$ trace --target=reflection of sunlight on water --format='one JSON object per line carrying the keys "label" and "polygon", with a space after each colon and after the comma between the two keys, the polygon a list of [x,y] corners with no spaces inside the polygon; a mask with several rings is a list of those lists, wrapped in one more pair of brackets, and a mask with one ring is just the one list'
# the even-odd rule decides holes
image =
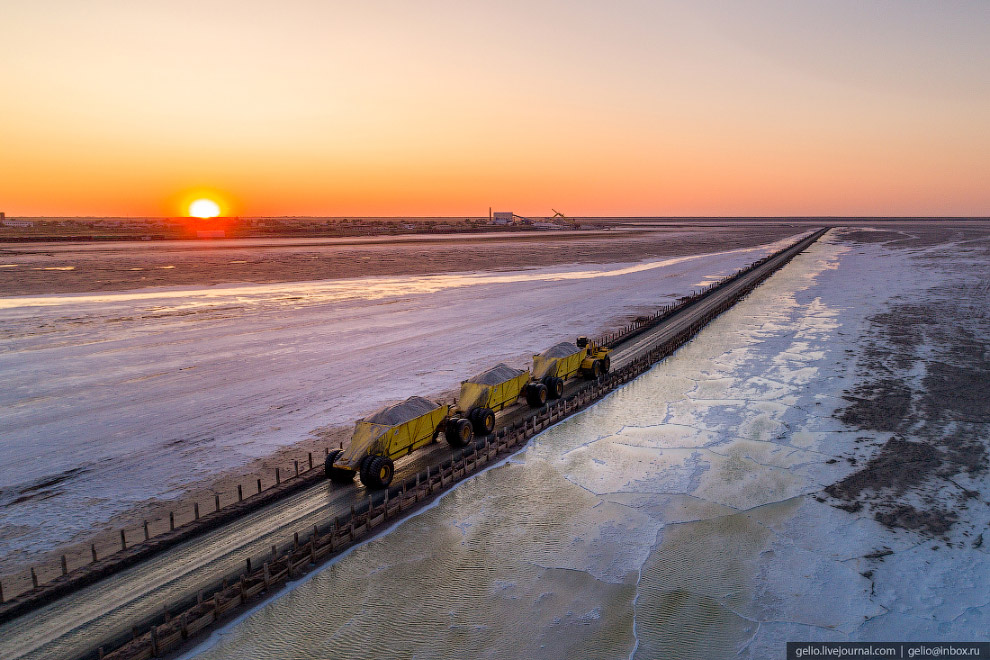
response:
{"label": "reflection of sunlight on water", "polygon": [[751,248],[716,253],[686,256],[609,268],[581,269],[568,270],[564,268],[538,269],[500,273],[485,272],[401,277],[376,277],[307,282],[295,282],[271,284],[243,284],[190,289],[157,289],[95,294],[79,294],[0,298],[0,309],[74,305],[128,303],[144,301],[174,301],[172,308],[181,309],[215,304],[219,299],[232,298],[244,304],[268,303],[271,299],[288,295],[303,296],[312,304],[350,300],[375,300],[392,296],[423,295],[463,287],[533,282],[551,282],[621,277],[663,268],[682,263],[724,255],[753,252]]}
{"label": "reflection of sunlight on water", "polygon": [[232,297],[244,303],[264,303],[275,297],[283,297],[288,294],[305,295],[310,302],[319,303],[352,299],[373,300],[394,296],[431,294],[450,289],[480,285],[505,284],[542,281],[547,282],[622,276],[661,268],[697,257],[685,257],[676,259],[634,265],[622,268],[561,272],[546,272],[534,271],[492,275],[488,273],[352,279],[319,282],[243,285],[187,290],[147,291],[38,297],[23,297],[0,299],[0,309],[27,307],[90,304],[110,304],[124,302],[173,300],[182,302],[175,306],[180,308],[213,304],[219,299]]}

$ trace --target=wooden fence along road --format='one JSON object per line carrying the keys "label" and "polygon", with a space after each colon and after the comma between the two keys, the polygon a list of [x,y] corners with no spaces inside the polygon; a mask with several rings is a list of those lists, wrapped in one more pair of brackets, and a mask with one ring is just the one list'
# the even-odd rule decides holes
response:
{"label": "wooden fence along road", "polygon": [[[726,310],[823,235],[827,227],[713,285],[601,339],[603,343],[616,349],[611,373],[595,382],[572,381],[564,397],[537,411],[518,410],[500,417],[501,429],[461,450],[432,453],[435,461],[387,489],[356,500],[365,492],[352,488],[325,520],[272,547],[266,561],[244,559],[241,570],[218,583],[204,586],[195,598],[160,604],[155,614],[134,622],[128,634],[118,635],[77,650],[76,657],[131,659],[156,657],[175,650],[191,637],[259,597],[379,531],[392,522],[418,509],[458,482],[517,451],[536,434],[583,409],[638,376],[685,343],[714,318]],[[203,534],[224,532],[224,526],[307,488],[320,488],[323,481],[322,456],[307,455],[284,479],[278,473],[272,486],[245,497],[240,486],[234,503],[221,508],[218,495],[215,510],[186,523],[157,536],[148,536],[130,546],[122,531],[120,551],[81,567],[68,572],[63,560],[61,576],[0,604],[0,624],[21,616]]]}

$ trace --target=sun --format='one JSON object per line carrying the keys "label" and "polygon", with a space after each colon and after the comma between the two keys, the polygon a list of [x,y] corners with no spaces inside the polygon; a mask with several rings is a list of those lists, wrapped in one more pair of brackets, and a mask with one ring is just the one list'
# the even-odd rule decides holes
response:
{"label": "sun", "polygon": [[205,219],[220,216],[220,208],[218,204],[212,200],[203,198],[204,199],[198,199],[192,202],[189,207],[189,216]]}

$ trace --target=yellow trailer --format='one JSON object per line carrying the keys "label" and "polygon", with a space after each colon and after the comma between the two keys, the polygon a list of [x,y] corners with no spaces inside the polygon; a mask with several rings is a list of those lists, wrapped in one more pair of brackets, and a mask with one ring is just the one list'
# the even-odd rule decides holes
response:
{"label": "yellow trailer", "polygon": [[550,399],[561,398],[564,390],[564,381],[580,373],[589,379],[596,379],[609,371],[610,365],[610,349],[600,346],[584,337],[579,337],[576,344],[568,342],[561,342],[541,353],[533,356],[532,376],[534,380],[545,385]]}
{"label": "yellow trailer", "polygon": [[[471,424],[475,433],[479,435],[487,435],[493,432],[495,423],[495,413],[515,403],[520,396],[525,396],[530,405],[536,407],[542,406],[546,399],[546,387],[531,382],[530,372],[523,370],[515,369],[500,362],[499,364],[467,380],[462,382],[458,402],[457,415],[467,419]],[[451,444],[457,444],[460,438],[456,435],[448,435],[448,441],[455,440]],[[543,391],[542,396],[535,390],[540,386]]]}
{"label": "yellow trailer", "polygon": [[327,477],[337,483],[350,483],[356,473],[367,488],[379,488],[388,486],[394,476],[394,460],[436,440],[441,432],[462,432],[460,426],[467,426],[467,440],[471,438],[471,426],[464,420],[464,424],[449,425],[450,406],[438,404],[422,397],[414,396],[402,402],[388,406],[357,422],[348,449],[331,451],[326,457],[325,468]]}

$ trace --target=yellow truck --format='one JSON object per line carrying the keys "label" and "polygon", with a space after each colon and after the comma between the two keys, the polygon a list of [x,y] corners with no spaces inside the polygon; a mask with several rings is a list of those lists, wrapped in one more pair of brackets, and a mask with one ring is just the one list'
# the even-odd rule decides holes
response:
{"label": "yellow truck", "polygon": [[591,379],[596,379],[610,371],[610,350],[582,336],[578,338],[576,343],[561,342],[541,353],[533,356],[532,379],[546,386],[549,399],[559,399],[563,394],[565,380],[579,374]]}
{"label": "yellow truck", "polygon": [[[546,386],[531,381],[530,373],[526,370],[515,369],[500,362],[499,364],[461,383],[460,393],[458,399],[458,409],[454,414],[454,419],[459,417],[467,419],[471,424],[476,435],[488,435],[494,431],[496,413],[516,403],[521,395],[525,397],[528,404],[533,407],[539,407],[546,403],[547,397]],[[447,435],[448,442],[455,446],[459,445],[460,437],[455,434]]]}
{"label": "yellow truck", "polygon": [[414,396],[402,402],[385,407],[357,422],[349,446],[344,450],[330,451],[325,460],[325,470],[327,477],[336,483],[350,483],[357,473],[367,488],[381,488],[390,485],[394,474],[394,460],[436,440],[442,431],[462,440],[465,445],[472,437],[471,424],[465,420],[450,420],[450,406],[438,404],[419,396]]}
{"label": "yellow truck", "polygon": [[442,432],[452,447],[462,447],[471,442],[475,434],[488,435],[494,431],[495,413],[515,403],[522,395],[531,407],[543,406],[548,398],[557,399],[563,395],[564,380],[580,373],[589,378],[597,378],[608,372],[610,365],[609,350],[579,336],[576,344],[563,342],[533,357],[533,371],[519,370],[500,364],[462,383],[457,408],[416,396],[388,406],[357,422],[348,448],[328,452],[325,463],[326,476],[336,483],[351,483],[356,473],[367,488],[386,488],[394,477],[394,460],[438,439]]}

